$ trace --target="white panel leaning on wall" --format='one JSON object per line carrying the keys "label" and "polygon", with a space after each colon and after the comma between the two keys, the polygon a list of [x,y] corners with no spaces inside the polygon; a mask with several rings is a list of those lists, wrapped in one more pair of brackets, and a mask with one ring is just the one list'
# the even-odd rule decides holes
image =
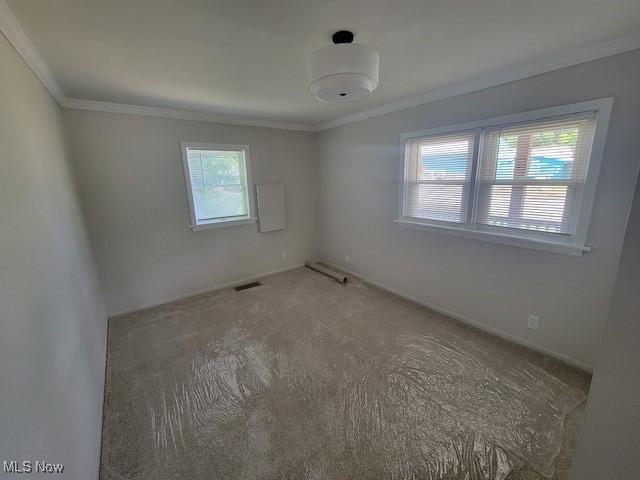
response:
{"label": "white panel leaning on wall", "polygon": [[285,192],[283,184],[264,184],[256,186],[257,192],[258,213],[259,221],[259,232],[265,232],[284,230],[286,227]]}

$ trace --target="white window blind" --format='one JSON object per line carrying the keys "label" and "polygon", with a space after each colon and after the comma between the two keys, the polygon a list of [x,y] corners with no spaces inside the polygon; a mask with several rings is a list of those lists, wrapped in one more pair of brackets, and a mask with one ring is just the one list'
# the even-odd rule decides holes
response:
{"label": "white window blind", "polygon": [[188,193],[192,227],[207,225],[216,225],[251,220],[251,187],[247,148],[243,146],[206,144],[182,144],[183,158]]}
{"label": "white window blind", "polygon": [[581,197],[587,173],[595,119],[594,113],[578,117],[530,123],[518,126],[489,128],[484,131],[479,165],[477,185],[476,223],[493,227],[539,231],[561,234],[571,234],[575,232]]}
{"label": "white window blind", "polygon": [[466,221],[474,141],[474,131],[432,137],[411,139],[406,143],[405,186],[405,216],[436,221],[461,223]]}
{"label": "white window blind", "polygon": [[397,223],[409,227],[469,237],[499,243],[577,255],[589,250],[586,240],[613,99],[605,98],[485,119],[402,135],[404,154],[400,182],[400,199]]}

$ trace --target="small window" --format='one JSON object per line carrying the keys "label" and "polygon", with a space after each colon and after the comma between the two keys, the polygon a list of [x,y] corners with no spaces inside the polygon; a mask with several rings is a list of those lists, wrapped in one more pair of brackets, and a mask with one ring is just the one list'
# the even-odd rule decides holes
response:
{"label": "small window", "polygon": [[182,143],[182,153],[191,219],[191,228],[195,230],[251,223],[255,221],[252,214],[253,197],[248,146],[239,145],[227,145],[192,143]]}
{"label": "small window", "polygon": [[488,240],[567,253],[581,253],[590,249],[585,244],[587,231],[604,141],[613,99],[604,99],[513,115],[403,135],[404,154],[399,223]]}

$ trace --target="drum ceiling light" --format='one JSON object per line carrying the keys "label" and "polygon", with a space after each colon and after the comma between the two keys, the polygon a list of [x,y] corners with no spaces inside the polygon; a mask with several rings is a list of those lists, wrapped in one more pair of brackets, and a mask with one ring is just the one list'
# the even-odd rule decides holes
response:
{"label": "drum ceiling light", "polygon": [[312,53],[308,61],[309,87],[314,96],[323,102],[353,102],[367,97],[378,87],[379,69],[379,53],[374,49],[368,46],[352,43],[355,35],[351,32],[342,30],[334,33],[332,37],[334,45],[322,48]]}

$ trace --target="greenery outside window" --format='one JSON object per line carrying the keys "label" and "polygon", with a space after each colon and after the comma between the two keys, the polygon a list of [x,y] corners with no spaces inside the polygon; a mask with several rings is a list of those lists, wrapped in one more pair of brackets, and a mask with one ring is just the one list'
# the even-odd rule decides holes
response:
{"label": "greenery outside window", "polygon": [[252,187],[248,145],[229,145],[182,142],[181,147],[192,229],[197,230],[216,227],[254,223]]}
{"label": "greenery outside window", "polygon": [[613,99],[607,98],[410,133],[402,135],[403,160],[400,181],[400,202],[397,222],[404,226],[465,236],[493,242],[564,253],[580,254],[591,249],[585,243]]}

